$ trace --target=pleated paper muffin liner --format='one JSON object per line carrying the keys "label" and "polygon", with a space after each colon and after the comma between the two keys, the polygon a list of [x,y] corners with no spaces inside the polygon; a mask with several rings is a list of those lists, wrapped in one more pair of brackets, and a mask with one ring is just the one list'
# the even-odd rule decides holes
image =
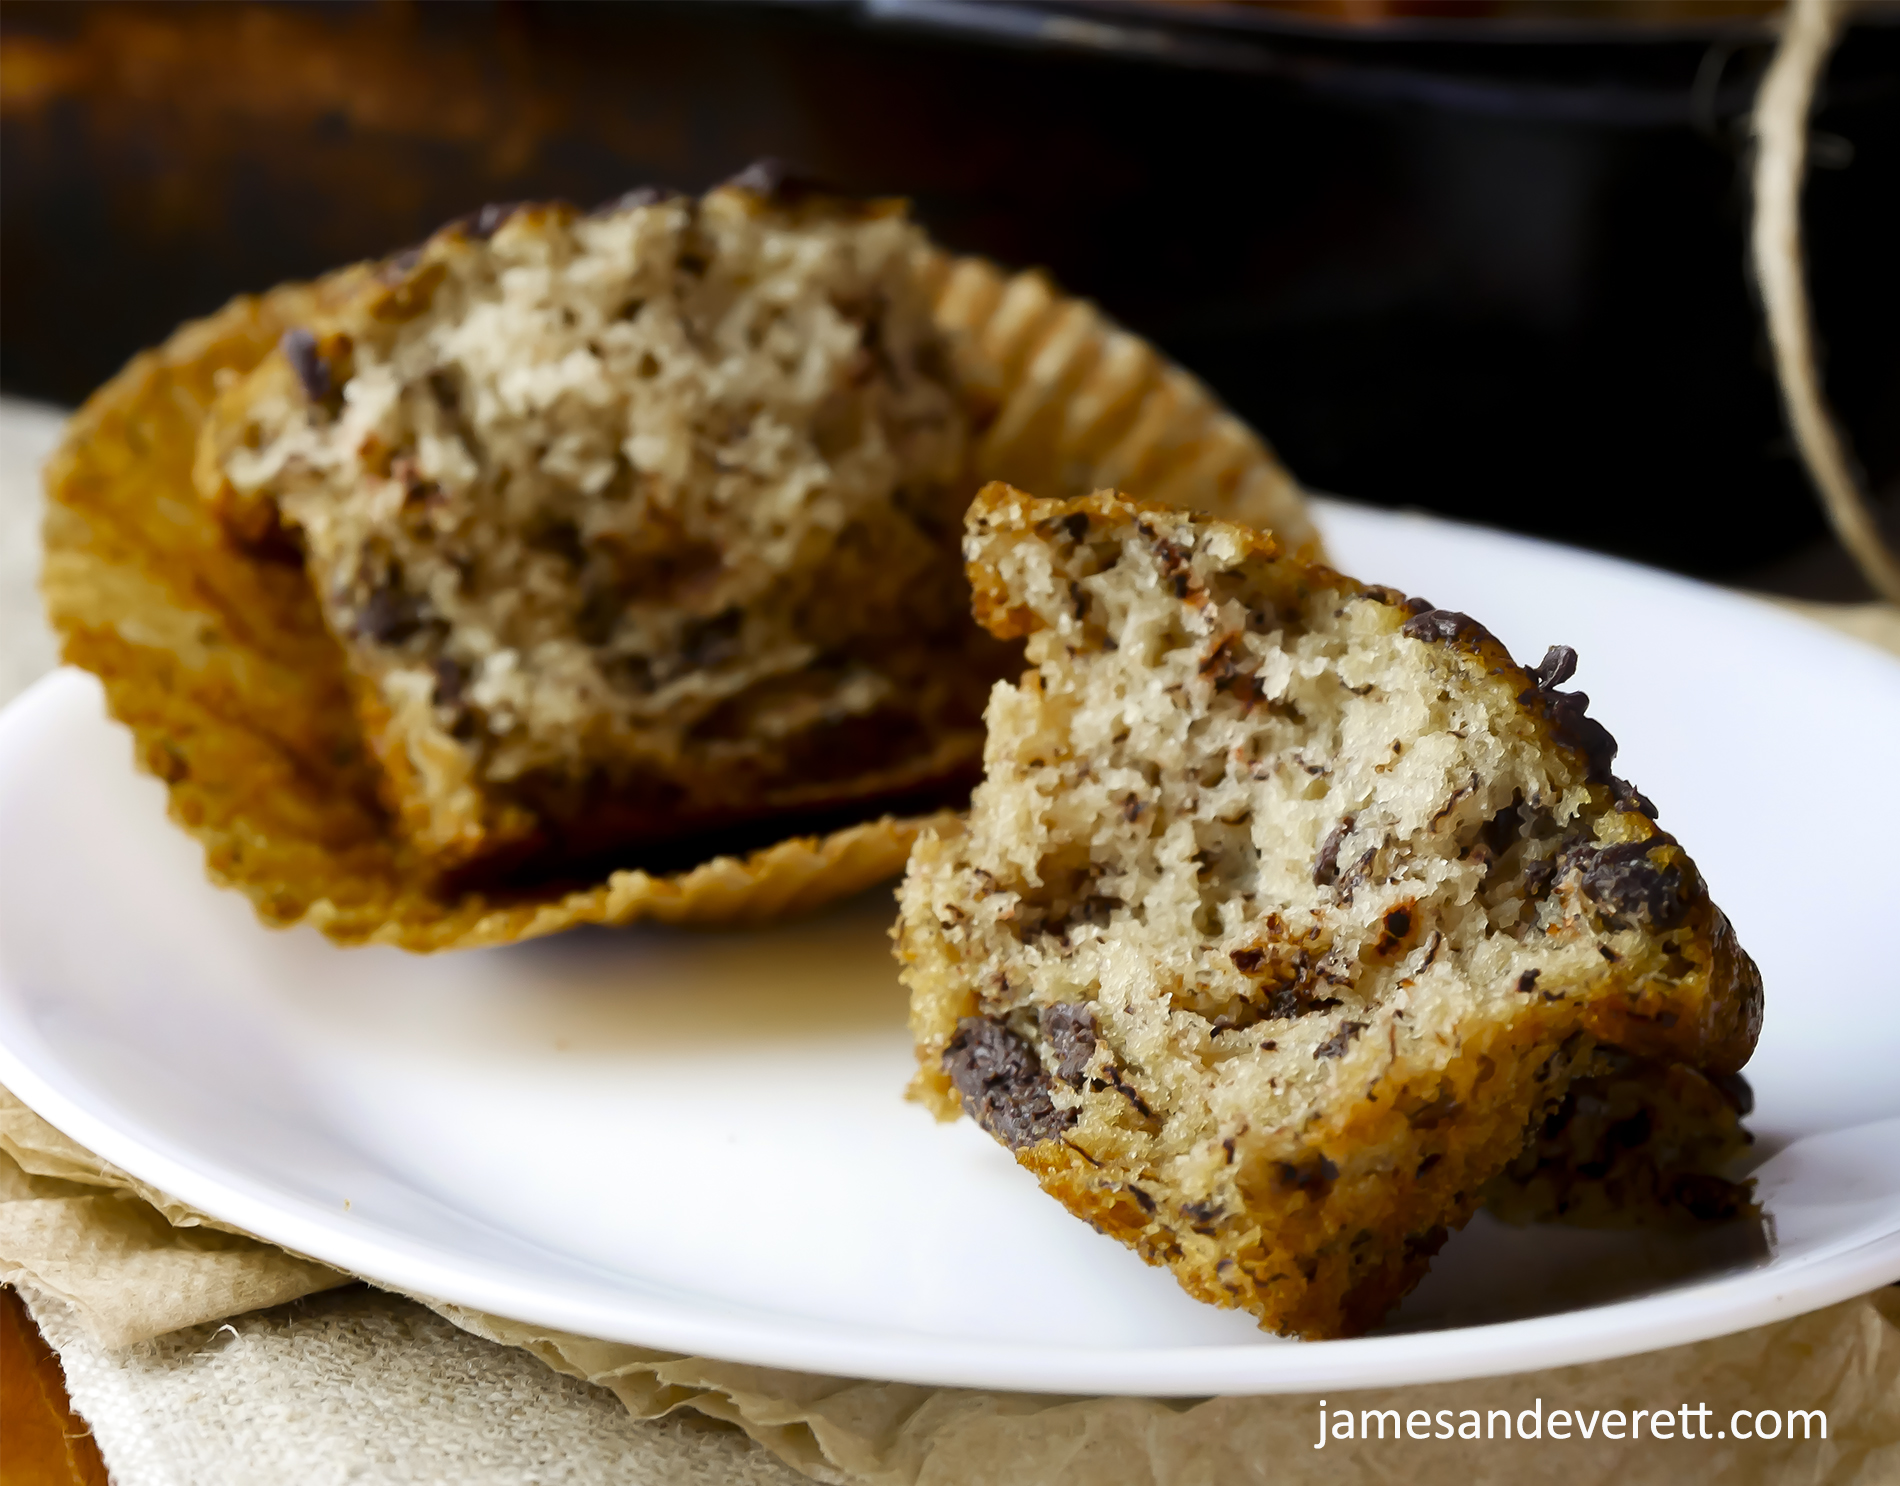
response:
{"label": "pleated paper muffin liner", "polygon": [[1225,409],[1201,383],[1085,301],[1061,295],[1039,271],[1006,275],[987,260],[938,255],[932,263],[936,321],[952,343],[954,368],[979,428],[972,491],[995,478],[1045,497],[1067,497],[1112,487],[1138,499],[1190,508],[1274,532],[1286,550],[1317,560],[1324,556],[1300,488],[1260,437]]}

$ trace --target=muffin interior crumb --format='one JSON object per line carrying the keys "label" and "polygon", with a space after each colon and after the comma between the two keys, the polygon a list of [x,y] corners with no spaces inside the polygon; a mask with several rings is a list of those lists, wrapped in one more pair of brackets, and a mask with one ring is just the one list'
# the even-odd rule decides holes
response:
{"label": "muffin interior crumb", "polygon": [[898,210],[846,203],[788,205],[729,187],[704,198],[636,199],[596,215],[539,206],[445,232],[386,266],[378,291],[333,322],[293,332],[215,423],[200,474],[240,530],[289,533],[301,547],[329,623],[359,674],[417,843],[451,861],[558,822],[584,837],[605,807],[621,827],[659,836],[748,815],[925,785],[974,766],[983,693],[1007,652],[972,629],[956,549],[969,433],[919,275],[929,245]]}

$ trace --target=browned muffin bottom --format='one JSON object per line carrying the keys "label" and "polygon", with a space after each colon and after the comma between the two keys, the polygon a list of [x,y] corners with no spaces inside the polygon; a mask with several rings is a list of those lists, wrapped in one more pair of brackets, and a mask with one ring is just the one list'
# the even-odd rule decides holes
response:
{"label": "browned muffin bottom", "polygon": [[1747,1060],[1760,1025],[1760,981],[1680,844],[1656,826],[1651,805],[1609,771],[1616,745],[1564,683],[1576,658],[1560,648],[1527,672],[1477,622],[1284,555],[1269,535],[1112,496],[1043,502],[994,484],[970,508],[966,549],[980,618],[999,637],[1028,636],[1029,672],[991,697],[985,772],[965,827],[924,834],[912,852],[897,934],[921,1067],[913,1090],[945,1118],[967,1110],[1073,1211],[1171,1271],[1197,1298],[1248,1309],[1274,1330],[1318,1338],[1365,1330],[1405,1293],[1578,1077],[1602,1073],[1601,1049],[1728,1074]]}
{"label": "browned muffin bottom", "polygon": [[1640,1059],[1614,1048],[1599,1047],[1590,1070],[1577,1078],[1555,1105],[1534,1122],[1523,1149],[1485,1189],[1485,1205],[1492,1214],[1512,1223],[1555,1222],[1590,1228],[1644,1227],[1690,1229],[1759,1216],[1750,1181],[1735,1175],[1754,1140],[1741,1121],[1753,1108],[1753,1093],[1742,1075],[1700,1070],[1682,1063]]}
{"label": "browned muffin bottom", "polygon": [[588,216],[561,205],[491,208],[383,265],[351,300],[285,335],[278,350],[222,396],[201,438],[196,481],[232,532],[256,550],[287,550],[303,560],[327,626],[343,649],[363,730],[382,768],[387,802],[411,844],[453,880],[499,882],[604,860],[653,865],[706,858],[708,841],[755,846],[809,823],[959,799],[976,777],[987,687],[1007,669],[1012,650],[972,627],[957,548],[970,434],[926,285],[933,252],[896,202],[849,202],[755,172],[700,199],[642,191]]}

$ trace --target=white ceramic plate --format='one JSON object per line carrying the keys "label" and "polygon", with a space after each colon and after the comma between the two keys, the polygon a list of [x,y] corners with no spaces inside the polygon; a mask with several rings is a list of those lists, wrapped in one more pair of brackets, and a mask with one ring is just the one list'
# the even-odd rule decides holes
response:
{"label": "white ceramic plate", "polygon": [[1624,745],[1619,768],[1660,804],[1763,970],[1767,1029],[1754,1064],[1762,1189],[1773,1227],[1700,1241],[1506,1228],[1481,1218],[1446,1247],[1431,1277],[1377,1336],[1311,1345],[1263,1337],[1244,1315],[1207,1308],[1063,1211],[968,1121],[942,1127],[900,1097],[912,1064],[881,892],[810,921],[761,933],[584,932],[512,949],[424,959],[260,929],[244,900],[206,885],[198,846],[165,821],[161,786],[132,770],[127,734],[104,720],[97,684],[76,672],[53,675],[0,716],[0,1081],[72,1136],[139,1177],[228,1222],[392,1286],[583,1334],[759,1364],[930,1383],[1081,1393],[1201,1394],[1334,1389],[1482,1375],[1619,1355],[1715,1335],[1823,1305],[1900,1277],[1900,925],[1892,881],[1900,823],[1900,666],[1878,652],[1748,600],[1580,553],[1418,518],[1328,506],[1326,532],[1347,569],[1479,615],[1524,659],[1559,641],[1580,649],[1580,681]]}

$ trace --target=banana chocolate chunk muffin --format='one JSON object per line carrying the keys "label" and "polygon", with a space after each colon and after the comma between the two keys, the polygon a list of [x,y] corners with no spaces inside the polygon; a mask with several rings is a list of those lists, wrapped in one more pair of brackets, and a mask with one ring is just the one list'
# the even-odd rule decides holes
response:
{"label": "banana chocolate chunk muffin", "polygon": [[754,172],[699,199],[643,191],[590,215],[559,204],[487,209],[382,266],[348,302],[284,335],[277,351],[222,395],[202,433],[195,481],[245,543],[300,559],[349,668],[363,732],[381,767],[387,803],[409,842],[440,870],[472,880],[618,854],[643,867],[761,822],[774,841],[800,819],[857,818],[966,792],[980,764],[982,703],[1010,651],[973,627],[957,548],[971,435],[924,278],[933,250],[896,202],[850,202]]}
{"label": "banana chocolate chunk muffin", "polygon": [[1468,1219],[1538,1123],[1556,1117],[1575,1078],[1605,1074],[1607,1050],[1724,1076],[1747,1061],[1760,1027],[1760,980],[1689,858],[1642,796],[1610,772],[1616,744],[1565,683],[1577,659],[1561,647],[1527,671],[1478,622],[1284,554],[1269,534],[1103,494],[1056,502],[993,483],[968,511],[966,548],[978,616],[998,638],[1027,637],[1030,670],[991,695],[985,767],[966,825],[922,835],[911,857],[896,934],[921,1067],[913,1091],[945,1119],[968,1112],[1072,1211],[1172,1272],[1197,1298],[1252,1311],[1267,1328],[1311,1338],[1354,1334],[1374,1324],[1416,1283],[1448,1232]]}

